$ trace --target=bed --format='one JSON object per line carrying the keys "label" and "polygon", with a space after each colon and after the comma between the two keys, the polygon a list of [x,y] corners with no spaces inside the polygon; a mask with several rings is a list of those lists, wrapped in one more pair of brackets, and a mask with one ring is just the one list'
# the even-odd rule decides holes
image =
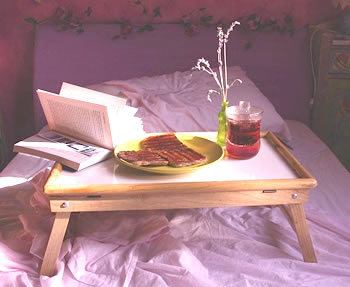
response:
{"label": "bed", "polygon": [[[233,46],[229,72],[230,77],[243,79],[243,85],[232,89],[229,102],[234,103],[239,99],[248,100],[264,109],[263,129],[274,131],[293,148],[293,152],[318,181],[318,187],[313,190],[306,206],[307,219],[318,260],[317,264],[303,263],[297,239],[281,209],[268,207],[223,208],[74,214],[60,254],[57,274],[51,278],[37,275],[53,219],[41,190],[53,164],[50,160],[18,154],[1,173],[0,182],[1,207],[0,212],[1,235],[0,246],[0,279],[3,286],[331,286],[350,286],[350,231],[347,218],[350,211],[348,188],[350,184],[350,175],[329,149],[306,125],[309,115],[308,104],[310,93],[307,59],[306,30],[300,30],[293,39],[268,35],[255,35],[252,51],[244,51],[240,45],[245,41],[245,35],[235,34],[238,44]],[[56,32],[52,26],[41,26],[37,32],[35,55],[34,87],[56,91],[63,80],[113,94],[122,90],[131,105],[138,107],[146,131],[178,131],[215,130],[217,111],[220,99],[213,97],[213,103],[207,101],[206,92],[214,83],[205,73],[189,71],[198,57],[205,56],[214,64],[216,47],[215,30],[207,29],[194,38],[187,38],[177,25],[162,25],[150,34],[132,35],[128,40],[112,41],[111,37],[115,31],[112,25],[90,25],[82,35]],[[45,123],[38,102],[34,97],[36,129],[41,129]],[[288,59],[283,55],[285,47],[294,47]]]}

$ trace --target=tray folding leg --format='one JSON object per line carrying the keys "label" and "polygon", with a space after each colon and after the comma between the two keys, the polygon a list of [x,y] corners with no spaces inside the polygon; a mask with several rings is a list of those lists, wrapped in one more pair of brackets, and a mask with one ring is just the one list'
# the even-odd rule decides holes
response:
{"label": "tray folding leg", "polygon": [[298,203],[300,204],[295,204],[283,205],[288,214],[290,218],[293,227],[296,233],[302,252],[303,258],[305,262],[313,263],[317,263],[317,261],[315,253],[306,220],[306,218],[303,203]]}
{"label": "tray folding leg", "polygon": [[57,212],[55,216],[54,224],[53,225],[47,246],[43,260],[40,272],[41,275],[52,276],[56,273],[56,264],[59,254],[69,221],[71,212]]}

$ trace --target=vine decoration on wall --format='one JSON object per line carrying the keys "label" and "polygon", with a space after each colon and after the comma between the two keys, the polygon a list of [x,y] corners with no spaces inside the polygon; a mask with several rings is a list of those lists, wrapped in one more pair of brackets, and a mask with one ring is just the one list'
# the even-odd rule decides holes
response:
{"label": "vine decoration on wall", "polygon": [[139,25],[133,24],[130,20],[126,19],[119,19],[114,22],[118,27],[119,25],[119,33],[113,36],[113,39],[121,39],[119,38],[125,39],[131,34],[135,31],[141,33],[146,32],[150,32],[154,30],[153,22],[155,18],[161,17],[161,6],[155,6],[150,13],[149,10],[144,3],[140,0],[133,0],[133,4],[140,8],[141,10],[142,15],[148,19],[145,24]]}
{"label": "vine decoration on wall", "polygon": [[[283,34],[293,35],[295,31],[295,27],[293,19],[290,14],[286,14],[281,18],[270,17],[266,18],[260,17],[256,12],[237,19],[241,24],[239,31],[244,33],[265,32],[271,32]],[[87,7],[80,15],[76,15],[71,9],[59,5],[51,16],[42,20],[31,17],[23,19],[34,26],[46,23],[50,23],[55,25],[59,31],[73,31],[77,33],[84,33],[84,21],[94,13],[92,7]],[[118,27],[117,32],[111,39],[127,39],[131,34],[136,33],[152,32],[155,28],[154,23],[156,19],[162,17],[161,7],[159,6],[149,9],[142,0],[133,0],[131,3],[140,9],[142,15],[146,20],[144,24],[134,24],[129,19],[121,18],[113,22]],[[228,24],[223,21],[214,21],[214,17],[209,13],[204,6],[182,16],[180,21],[176,24],[183,26],[185,34],[190,37],[194,36],[200,32],[201,28],[215,26],[221,26],[225,28]],[[252,48],[252,42],[248,41],[243,46],[247,49]],[[32,0],[39,4],[42,0]]]}
{"label": "vine decoration on wall", "polygon": [[[271,17],[264,19],[255,13],[239,19],[241,25],[240,30],[246,32],[276,32],[282,34],[287,34],[292,37],[295,31],[295,27],[293,19],[291,15],[287,14],[281,19],[276,19],[275,17]],[[252,41],[247,41],[244,46],[247,50],[252,47]]]}
{"label": "vine decoration on wall", "polygon": [[[161,11],[161,7],[158,6],[152,9],[151,15],[140,0],[135,0],[134,4],[141,6],[143,16],[150,17],[146,24],[140,25],[133,24],[130,20],[126,19],[121,19],[116,21],[115,24],[119,25],[120,29],[119,34],[115,35],[112,39],[117,39],[121,38],[125,39],[129,36],[134,32],[152,32],[155,28],[153,24],[156,17],[162,17]],[[180,22],[176,23],[183,26],[185,34],[189,36],[193,36],[198,33],[199,33],[200,27],[210,27],[213,23],[213,16],[207,15],[206,12],[206,8],[199,8],[187,14],[182,16]]]}
{"label": "vine decoration on wall", "polygon": [[84,32],[84,20],[92,15],[93,11],[91,7],[87,7],[83,12],[81,17],[74,14],[74,12],[70,9],[66,8],[62,6],[58,6],[50,17],[40,20],[33,17],[30,17],[23,19],[27,22],[35,26],[46,23],[50,23],[56,26],[58,31],[73,31],[77,33],[81,33]]}

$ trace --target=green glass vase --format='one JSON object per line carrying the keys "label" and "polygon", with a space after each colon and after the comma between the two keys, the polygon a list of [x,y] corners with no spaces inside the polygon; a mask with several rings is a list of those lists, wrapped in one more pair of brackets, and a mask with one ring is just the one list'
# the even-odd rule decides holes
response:
{"label": "green glass vase", "polygon": [[218,123],[217,138],[217,142],[220,146],[224,146],[226,142],[227,128],[228,128],[227,123],[226,111],[229,103],[228,101],[222,101],[221,108],[221,109],[218,114]]}

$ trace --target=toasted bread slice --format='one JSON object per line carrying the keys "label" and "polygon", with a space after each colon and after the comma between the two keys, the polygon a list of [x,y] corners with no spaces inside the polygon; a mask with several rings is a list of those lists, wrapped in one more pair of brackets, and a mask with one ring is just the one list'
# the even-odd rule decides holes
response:
{"label": "toasted bread slice", "polygon": [[145,139],[140,143],[141,149],[150,150],[174,150],[185,149],[187,148],[173,133],[169,133],[167,134],[157,135],[155,136],[151,136]]}
{"label": "toasted bread slice", "polygon": [[190,148],[186,147],[185,149],[177,150],[157,150],[156,152],[162,157],[168,160],[168,165],[174,167],[181,167],[194,165],[203,164],[207,161],[206,157]]}
{"label": "toasted bread slice", "polygon": [[122,159],[130,163],[140,166],[164,166],[168,165],[168,160],[162,157],[157,153],[149,150],[140,150],[138,151],[122,151],[118,152],[117,156]]}
{"label": "toasted bread slice", "polygon": [[183,144],[173,133],[169,133],[149,137],[141,141],[140,145],[141,149],[140,151],[120,151],[117,156],[131,163],[142,166],[161,166],[168,165],[174,167],[181,167],[202,164],[206,163],[207,159],[206,157]]}

